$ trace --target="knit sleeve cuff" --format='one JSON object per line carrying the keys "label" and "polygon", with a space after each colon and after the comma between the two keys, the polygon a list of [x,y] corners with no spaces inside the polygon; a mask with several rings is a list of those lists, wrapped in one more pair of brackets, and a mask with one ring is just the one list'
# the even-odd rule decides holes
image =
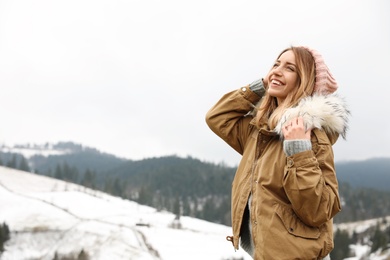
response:
{"label": "knit sleeve cuff", "polygon": [[283,143],[283,149],[287,156],[291,156],[295,154],[309,150],[311,150],[312,146],[311,141],[309,140],[284,140]]}
{"label": "knit sleeve cuff", "polygon": [[257,80],[253,82],[249,85],[249,88],[260,97],[262,97],[264,95],[265,91],[264,84],[263,85],[263,81],[264,80],[260,79],[258,80]]}

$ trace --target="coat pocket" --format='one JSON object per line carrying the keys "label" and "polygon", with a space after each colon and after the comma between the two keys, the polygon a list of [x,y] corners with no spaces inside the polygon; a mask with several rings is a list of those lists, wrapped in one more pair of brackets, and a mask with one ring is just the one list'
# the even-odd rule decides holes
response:
{"label": "coat pocket", "polygon": [[308,226],[301,221],[294,212],[291,208],[277,204],[276,205],[276,213],[282,222],[288,233],[295,236],[308,239],[312,239],[316,240],[320,237],[321,233],[318,227],[314,227]]}

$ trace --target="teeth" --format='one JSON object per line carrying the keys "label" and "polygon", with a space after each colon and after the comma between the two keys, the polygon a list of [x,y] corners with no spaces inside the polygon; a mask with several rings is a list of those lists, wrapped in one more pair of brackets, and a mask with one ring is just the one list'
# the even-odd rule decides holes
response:
{"label": "teeth", "polygon": [[272,83],[277,85],[281,85],[281,82],[280,82],[276,80],[272,80]]}

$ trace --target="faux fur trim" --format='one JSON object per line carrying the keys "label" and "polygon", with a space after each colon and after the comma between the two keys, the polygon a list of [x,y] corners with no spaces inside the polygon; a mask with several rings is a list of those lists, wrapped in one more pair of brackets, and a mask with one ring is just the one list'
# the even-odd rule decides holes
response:
{"label": "faux fur trim", "polygon": [[328,133],[339,133],[345,140],[348,127],[350,112],[347,107],[345,100],[340,97],[336,94],[331,94],[329,95],[315,95],[307,97],[301,100],[297,106],[287,109],[276,126],[274,131],[283,138],[282,128],[284,124],[296,117],[301,116],[303,117],[305,123],[306,129],[312,129],[316,128],[321,129]]}

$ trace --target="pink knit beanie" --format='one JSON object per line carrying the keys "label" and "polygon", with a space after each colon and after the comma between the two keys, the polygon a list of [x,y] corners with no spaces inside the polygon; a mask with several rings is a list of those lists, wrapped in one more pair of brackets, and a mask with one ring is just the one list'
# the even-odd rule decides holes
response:
{"label": "pink knit beanie", "polygon": [[338,87],[337,83],[333,77],[324,61],[323,57],[320,54],[320,53],[315,50],[308,47],[303,46],[299,46],[310,52],[310,53],[314,59],[315,63],[315,73],[316,71],[315,82],[314,93],[323,94],[330,94],[336,91]]}

